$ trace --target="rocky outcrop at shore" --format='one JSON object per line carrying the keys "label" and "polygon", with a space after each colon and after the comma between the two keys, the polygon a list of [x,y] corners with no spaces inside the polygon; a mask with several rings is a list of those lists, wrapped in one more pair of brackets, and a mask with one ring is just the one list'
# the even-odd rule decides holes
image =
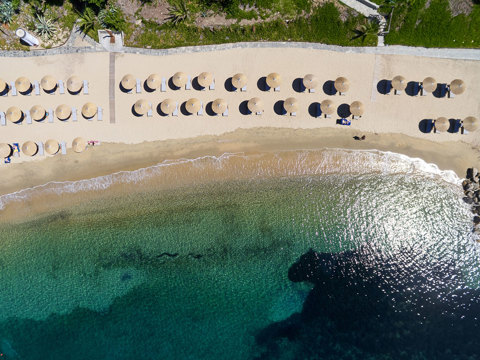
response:
{"label": "rocky outcrop at shore", "polygon": [[474,233],[480,235],[480,174],[477,168],[473,168],[467,169],[466,178],[462,183],[463,188],[465,196],[463,200],[472,206],[472,211],[474,214],[473,223],[474,221]]}

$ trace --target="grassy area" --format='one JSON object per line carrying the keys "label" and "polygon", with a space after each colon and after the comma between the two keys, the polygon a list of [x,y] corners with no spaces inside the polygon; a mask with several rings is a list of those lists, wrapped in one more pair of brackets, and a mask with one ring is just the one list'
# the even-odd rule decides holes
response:
{"label": "grassy area", "polygon": [[376,45],[376,39],[368,38],[364,43],[359,39],[351,40],[354,35],[352,30],[365,22],[365,17],[350,15],[345,22],[341,21],[339,12],[333,3],[327,3],[315,9],[309,18],[300,17],[287,23],[281,19],[247,26],[234,25],[211,30],[207,29],[200,29],[192,25],[182,24],[175,26],[168,24],[159,25],[153,22],[144,21],[144,28],[141,34],[134,37],[133,41],[126,45],[139,47],[166,48],[194,45],[218,44],[245,41],[298,41],[315,42],[348,46]]}
{"label": "grassy area", "polygon": [[431,0],[428,7],[426,7],[427,0],[417,0],[409,6],[405,3],[396,6],[393,15],[390,33],[386,35],[385,40],[387,44],[398,44],[414,46],[435,47],[465,47],[476,48],[480,47],[480,5],[473,5],[472,11],[468,16],[461,14],[453,17],[450,11],[447,0]]}

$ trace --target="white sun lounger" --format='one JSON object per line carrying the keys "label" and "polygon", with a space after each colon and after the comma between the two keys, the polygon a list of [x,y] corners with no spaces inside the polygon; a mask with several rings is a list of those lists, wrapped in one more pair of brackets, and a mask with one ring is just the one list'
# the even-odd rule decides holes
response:
{"label": "white sun lounger", "polygon": [[215,90],[215,77],[214,79],[213,77],[212,82],[209,87],[209,90]]}
{"label": "white sun lounger", "polygon": [[137,95],[139,93],[141,93],[141,81],[140,79],[136,79],[136,91]]}
{"label": "white sun lounger", "polygon": [[274,88],[275,93],[276,92],[279,92],[280,91],[280,87],[278,87]]}
{"label": "white sun lounger", "polygon": [[27,124],[32,124],[32,120],[31,118],[30,111],[26,110],[28,111],[25,111],[26,121]]}
{"label": "white sun lounger", "polygon": [[246,92],[247,88],[246,84],[245,86],[241,88],[241,92]]}
{"label": "white sun lounger", "polygon": [[262,111],[258,111],[257,113],[256,111],[256,115],[262,115]]}
{"label": "white sun lounger", "polygon": [[197,113],[198,116],[203,116],[203,102],[201,102],[201,105],[199,111]]}
{"label": "white sun lounger", "polygon": [[65,94],[65,90],[63,81],[61,80],[59,80],[58,83],[59,90],[59,94]]}
{"label": "white sun lounger", "polygon": [[224,111],[222,115],[224,116],[228,116],[229,113],[228,108],[228,106],[225,111]]}
{"label": "white sun lounger", "polygon": [[188,76],[187,83],[185,85],[185,90],[191,90],[192,85],[191,84],[191,78],[192,77]]}
{"label": "white sun lounger", "polygon": [[290,116],[296,116],[296,112],[292,112],[291,111]]}
{"label": "white sun lounger", "polygon": [[147,113],[147,117],[152,117],[153,113],[152,107],[152,103],[149,103],[150,108],[149,109]]}
{"label": "white sun lounger", "polygon": [[35,80],[33,84],[34,86],[35,95],[38,95],[36,96],[40,95],[40,88],[39,84],[37,80]]}
{"label": "white sun lounger", "polygon": [[17,90],[15,86],[15,83],[13,82],[11,82],[11,86],[12,96],[17,96]]}
{"label": "white sun lounger", "polygon": [[48,121],[49,123],[53,123],[54,122],[53,111],[54,110],[50,109],[48,111]]}
{"label": "white sun lounger", "polygon": [[395,88],[394,93],[394,95],[399,95],[403,92],[400,90],[396,90]]}
{"label": "white sun lounger", "polygon": [[312,89],[309,89],[309,93],[315,93],[315,89],[314,88],[310,88]]}
{"label": "white sun lounger", "polygon": [[164,77],[162,77],[161,88],[161,92],[166,92],[166,78]]}
{"label": "white sun lounger", "polygon": [[60,144],[61,152],[62,155],[66,155],[67,153],[66,144],[63,140]]}
{"label": "white sun lounger", "polygon": [[449,98],[454,98],[455,96],[456,95],[452,92],[451,91],[449,84],[447,87],[448,97]]}
{"label": "white sun lounger", "polygon": [[344,92],[339,92],[340,97],[341,96],[345,96],[347,94]]}
{"label": "white sun lounger", "polygon": [[77,121],[77,111],[76,107],[72,107],[72,121],[75,122]]}
{"label": "white sun lounger", "polygon": [[44,147],[43,142],[37,142],[38,150],[37,155],[42,156],[44,156]]}
{"label": "white sun lounger", "polygon": [[0,122],[1,126],[6,126],[6,121],[5,114],[4,112],[0,112]]}
{"label": "white sun lounger", "polygon": [[83,86],[84,94],[87,95],[89,94],[88,82],[87,80],[83,80]]}
{"label": "white sun lounger", "polygon": [[103,119],[103,111],[102,107],[99,106],[97,110],[97,121],[102,121]]}
{"label": "white sun lounger", "polygon": [[176,103],[176,105],[175,109],[172,114],[172,116],[178,116],[178,103]]}

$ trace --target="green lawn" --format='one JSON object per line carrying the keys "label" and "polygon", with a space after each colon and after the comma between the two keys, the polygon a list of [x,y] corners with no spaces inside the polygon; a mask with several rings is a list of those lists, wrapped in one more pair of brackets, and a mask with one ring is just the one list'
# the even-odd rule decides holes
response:
{"label": "green lawn", "polygon": [[390,33],[386,35],[385,40],[387,44],[398,44],[414,46],[435,47],[465,47],[476,48],[480,47],[480,5],[474,5],[472,12],[467,16],[461,14],[453,17],[449,9],[447,0],[432,0],[428,8],[425,8],[426,0],[416,0],[409,8],[405,3],[396,6],[394,11]]}

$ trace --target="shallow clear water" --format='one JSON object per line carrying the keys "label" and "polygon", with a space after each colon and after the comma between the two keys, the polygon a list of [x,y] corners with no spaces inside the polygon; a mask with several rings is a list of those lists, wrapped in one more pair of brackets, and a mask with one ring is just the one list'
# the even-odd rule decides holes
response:
{"label": "shallow clear water", "polygon": [[[356,276],[369,277],[391,302],[400,293],[409,300],[395,308],[395,313],[418,313],[419,327],[429,314],[423,313],[425,297],[419,299],[418,294],[428,293],[429,303],[446,303],[441,308],[452,317],[465,316],[472,326],[478,325],[468,312],[459,315],[452,308],[468,308],[476,299],[460,297],[456,291],[475,291],[479,286],[480,263],[471,230],[471,212],[461,200],[461,190],[438,175],[414,169],[408,163],[394,169],[378,155],[376,164],[343,172],[338,168],[318,174],[307,171],[321,154],[310,154],[306,162],[304,155],[275,156],[276,167],[288,169],[286,177],[275,173],[266,175],[265,169],[272,169],[272,158],[266,167],[264,158],[243,159],[229,178],[195,181],[167,189],[160,186],[142,186],[142,180],[123,183],[121,191],[102,191],[66,207],[0,227],[0,349],[5,359],[193,359],[300,358],[306,341],[314,351],[318,343],[303,336],[279,336],[270,329],[301,310],[314,284],[307,282],[291,282],[288,269],[309,249],[329,254],[361,249],[362,256],[354,260],[369,272],[346,273],[343,282],[356,283]],[[331,333],[338,333],[330,349],[323,344],[323,358],[352,358],[352,351],[360,358],[388,358],[392,353],[371,352],[360,343],[350,344],[343,338],[353,331],[376,332],[371,327],[346,329],[340,325],[340,318],[333,313],[310,317]],[[435,358],[430,350],[419,344],[406,352],[405,359],[423,353],[424,358]],[[185,165],[196,174],[213,170],[196,162]],[[355,294],[345,292],[345,302],[337,305],[340,312],[349,302],[360,303]],[[340,256],[332,266],[336,268],[352,261]],[[475,334],[464,333],[461,340],[475,343]],[[215,163],[216,172],[230,165]],[[149,175],[157,180],[172,173]],[[323,293],[334,290],[326,284]],[[391,313],[379,308],[379,313]]]}

